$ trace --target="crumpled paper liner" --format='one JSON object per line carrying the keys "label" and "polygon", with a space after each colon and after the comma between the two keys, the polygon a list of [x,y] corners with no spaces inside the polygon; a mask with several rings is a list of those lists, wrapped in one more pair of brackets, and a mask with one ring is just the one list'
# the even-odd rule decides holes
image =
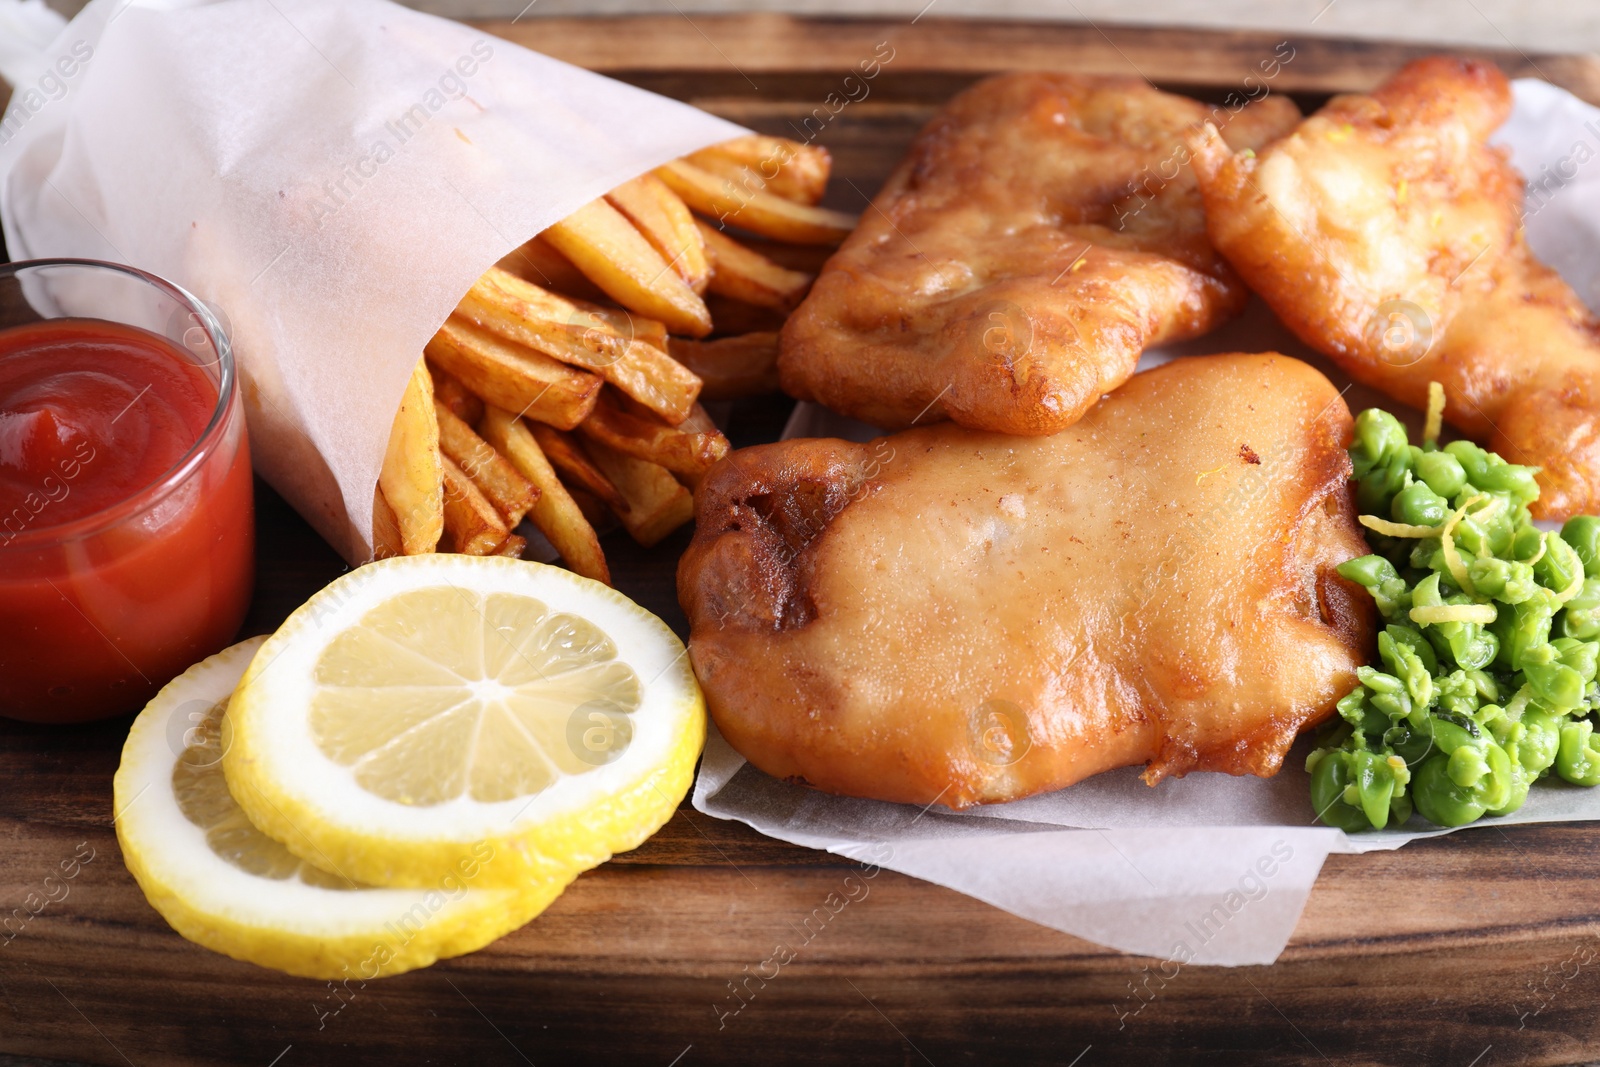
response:
{"label": "crumpled paper liner", "polygon": [[[694,807],[708,815],[745,822],[768,836],[874,863],[960,891],[1030,920],[1117,949],[1183,964],[1253,965],[1274,962],[1289,940],[1327,854],[1390,849],[1451,830],[1421,829],[1349,835],[1314,821],[1304,760],[1311,746],[1303,737],[1271,780],[1204,772],[1146,787],[1136,767],[1105,773],[1060,791],[962,812],[832,796],[772,779],[746,762],[713,730],[693,796]],[[1600,306],[1600,111],[1539,80],[1518,80],[1513,115],[1496,138],[1531,181],[1527,233],[1536,253],[1557,268],[1592,306]],[[1350,380],[1292,336],[1258,300],[1242,317],[1205,337],[1144,355],[1142,370],[1184,354],[1277,350],[1315,364],[1342,389]],[[1480,820],[1475,826],[1600,819],[1600,791],[1546,781],[1535,785],[1525,806],[1513,816]],[[866,442],[881,432],[812,404],[798,406],[784,437],[835,436]],[[1372,390],[1354,385],[1344,396],[1351,409],[1399,406]]]}
{"label": "crumpled paper liner", "polygon": [[608,189],[666,160],[747,131],[697,109],[574,67],[465,26],[378,0],[243,0],[151,6],[94,0],[47,49],[40,69],[56,71],[48,88],[19,86],[0,127],[0,220],[12,258],[86,257],[128,263],[167,278],[219,308],[238,354],[255,468],[353,564],[370,558],[373,493],[390,426],[409,374],[426,342],[481,272],[519,244]]}

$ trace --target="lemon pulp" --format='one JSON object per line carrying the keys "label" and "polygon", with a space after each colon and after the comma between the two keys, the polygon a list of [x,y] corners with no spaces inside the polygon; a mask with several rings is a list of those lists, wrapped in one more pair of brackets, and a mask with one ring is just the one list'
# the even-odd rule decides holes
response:
{"label": "lemon pulp", "polygon": [[[355,781],[371,794],[403,804],[432,806],[466,795],[476,802],[492,803],[540,793],[564,775],[581,775],[620,755],[633,735],[627,717],[641,705],[641,684],[633,668],[616,660],[617,648],[606,634],[583,617],[551,610],[534,597],[439,587],[412,591],[403,599],[379,604],[331,642],[316,661],[310,725],[315,745],[332,761],[351,768]],[[478,619],[478,625],[459,625],[460,618]],[[576,722],[580,744],[571,743]]]}
{"label": "lemon pulp", "polygon": [[358,889],[358,884],[305,862],[252,824],[229,792],[222,767],[221,720],[226,708],[226,701],[213,704],[196,727],[185,735],[186,745],[173,768],[171,778],[173,795],[183,816],[204,832],[206,844],[216,856],[245,873],[273,880],[294,879],[311,886],[327,889]]}

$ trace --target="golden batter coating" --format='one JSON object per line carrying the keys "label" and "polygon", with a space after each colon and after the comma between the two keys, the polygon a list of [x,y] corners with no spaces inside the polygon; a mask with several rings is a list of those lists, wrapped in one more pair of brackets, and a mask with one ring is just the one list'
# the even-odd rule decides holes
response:
{"label": "golden batter coating", "polygon": [[1292,330],[1355,378],[1415,407],[1425,407],[1428,381],[1442,382],[1449,401],[1445,419],[1513,462],[1543,467],[1535,516],[1556,519],[1600,509],[1600,325],[1566,284],[1531,255],[1520,232],[1523,180],[1487,139],[1510,113],[1510,88],[1501,72],[1488,62],[1433,56],[1408,65],[1372,94],[1337,97],[1288,136],[1255,155],[1236,153],[1216,138],[1202,138],[1194,158],[1213,243]]}
{"label": "golden batter coating", "polygon": [[1199,770],[1272,775],[1299,730],[1328,716],[1369,657],[1374,625],[1370,597],[1335,574],[1337,564],[1365,553],[1348,482],[1351,415],[1327,379],[1304,363],[1271,353],[1183,359],[1135,377],[1060,435],[1019,438],[944,425],[912,430],[862,445],[835,440],[794,440],[740,450],[715,466],[697,492],[697,531],[678,571],[679,596],[691,623],[690,655],[716,723],[734,748],[769,774],[847,795],[959,808],[1057,789],[1107,769],[1144,763],[1148,781]]}
{"label": "golden batter coating", "polygon": [[1075,422],[1099,397],[1127,380],[1146,346],[1198,336],[1240,311],[1249,294],[1209,244],[1186,141],[1210,117],[1222,123],[1227,143],[1243,148],[1262,144],[1292,129],[1300,114],[1290,101],[1270,96],[1235,113],[1154,89],[1139,79],[1024,72],[990,78],[959,94],[925,129],[783,330],[778,367],[784,390],[888,429],[949,419],[973,428],[1028,435],[1053,433]]}

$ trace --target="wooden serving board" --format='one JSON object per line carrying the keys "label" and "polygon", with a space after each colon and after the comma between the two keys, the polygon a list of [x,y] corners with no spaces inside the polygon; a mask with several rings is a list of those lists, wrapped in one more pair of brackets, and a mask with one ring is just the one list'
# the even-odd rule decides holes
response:
{"label": "wooden serving board", "polygon": [[[1035,925],[956,893],[884,871],[767,983],[746,978],[841,886],[855,866],[684,810],[650,843],[582,877],[541,919],[481,952],[344,994],[215,955],[178,938],[146,903],[123,866],[111,826],[111,781],[128,721],[53,730],[0,720],[0,918],[19,907],[64,860],[93,851],[68,890],[0,946],[0,1067],[25,1063],[294,1065],[313,1063],[798,1063],[1310,1063],[1574,1063],[1599,1058],[1600,826],[1591,823],[1473,830],[1388,853],[1330,857],[1286,954],[1274,967],[1168,970]],[[986,73],[1019,68],[1142,73],[1158,84],[1220,102],[1287,39],[1294,55],[1269,83],[1310,108],[1334,91],[1369,88],[1422,48],[1247,33],[1140,30],[919,18],[914,22],[701,15],[618,19],[534,19],[484,25],[486,31],[696,104],[768,133],[815,129],[838,163],[830,203],[859,211],[924,120],[953,92]],[[267,632],[344,565],[272,491],[259,487],[260,585],[246,634]],[[605,544],[621,588],[683,631],[672,578],[686,532],[647,552],[614,535]],[[1600,61],[1512,52],[1490,55],[1513,75],[1539,75],[1600,102]],[[790,404],[777,398],[738,405],[729,428],[737,446],[776,438]],[[843,80],[883,42],[894,50],[865,93]],[[833,113],[829,93],[858,98]]]}

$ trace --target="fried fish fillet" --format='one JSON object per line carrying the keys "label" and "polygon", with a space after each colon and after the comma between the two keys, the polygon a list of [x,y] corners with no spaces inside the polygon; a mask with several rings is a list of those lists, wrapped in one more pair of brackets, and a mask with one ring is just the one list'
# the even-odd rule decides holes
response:
{"label": "fried fish fillet", "polygon": [[829,439],[794,440],[739,450],[712,469],[697,494],[697,533],[678,569],[678,594],[691,622],[690,656],[719,729],[739,752],[769,774],[847,795],[959,808],[1057,789],[1107,769],[1144,763],[1148,782],[1197,770],[1273,775],[1299,729],[1324,719],[1354,684],[1374,638],[1371,599],[1336,575],[1337,564],[1365,553],[1348,484],[1351,417],[1339,394],[1317,370],[1283,355],[1265,354],[1182,359],[1135,377],[1067,430],[1050,437],[1005,436],[946,425],[915,429],[862,445]]}
{"label": "fried fish fillet", "polygon": [[1372,94],[1337,97],[1288,136],[1252,156],[1234,152],[1218,138],[1202,136],[1194,158],[1213,243],[1292,330],[1355,378],[1413,406],[1425,407],[1428,381],[1441,381],[1448,396],[1446,420],[1512,461],[1543,467],[1537,517],[1558,519],[1600,508],[1600,325],[1557,275],[1534,258],[1521,237],[1522,178],[1488,139],[1510,111],[1510,89],[1502,73],[1488,62],[1433,56],[1410,63]]}
{"label": "fried fish fillet", "polygon": [[784,390],[888,429],[949,419],[968,427],[1017,434],[1050,434],[1075,422],[1099,397],[1127,380],[1146,346],[1198,336],[1241,310],[1248,292],[1208,243],[1185,140],[1209,118],[1222,125],[1227,142],[1241,149],[1261,144],[1291,129],[1300,114],[1288,100],[1271,96],[1235,112],[1158,91],[1138,79],[1029,73],[992,77],[959,94],[924,130],[783,330],[778,367]]}

